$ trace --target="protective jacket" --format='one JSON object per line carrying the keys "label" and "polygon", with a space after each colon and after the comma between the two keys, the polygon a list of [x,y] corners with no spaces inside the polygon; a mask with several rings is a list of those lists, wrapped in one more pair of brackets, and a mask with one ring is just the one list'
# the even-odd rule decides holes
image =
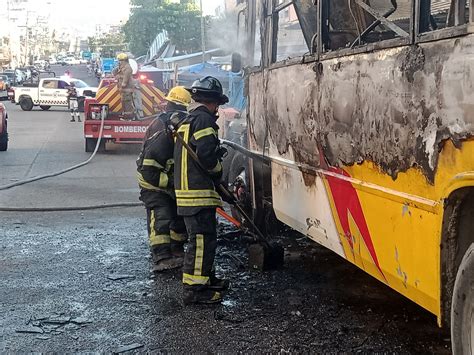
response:
{"label": "protective jacket", "polygon": [[204,208],[215,208],[221,206],[221,202],[219,194],[215,191],[215,182],[219,181],[222,175],[222,166],[220,161],[219,150],[220,146],[218,136],[218,131],[219,127],[216,123],[217,116],[209,111],[206,106],[198,103],[194,103],[189,106],[188,111],[189,113],[187,117],[179,127],[178,132],[197,155],[205,171],[204,172],[188,153],[186,149],[176,140],[174,155],[175,169],[174,184],[179,215],[188,216],[194,215]]}
{"label": "protective jacket", "polygon": [[152,123],[156,128],[154,129],[155,133],[145,141],[137,161],[137,180],[142,191],[140,199],[150,208],[155,206],[159,195],[155,192],[164,192],[174,197],[174,178],[173,180],[174,166],[173,156],[174,148],[174,141],[167,127],[170,117],[175,114],[182,119],[186,116],[187,112],[177,111],[164,112]]}
{"label": "protective jacket", "polygon": [[115,76],[118,82],[118,89],[125,92],[133,90],[133,81],[132,74],[133,76],[133,71],[129,63],[127,62],[120,62],[119,66],[115,74]]}

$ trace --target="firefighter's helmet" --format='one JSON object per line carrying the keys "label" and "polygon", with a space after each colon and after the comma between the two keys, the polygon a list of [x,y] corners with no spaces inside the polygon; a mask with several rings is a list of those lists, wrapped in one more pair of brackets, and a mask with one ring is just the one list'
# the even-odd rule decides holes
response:
{"label": "firefighter's helmet", "polygon": [[191,96],[189,92],[182,86],[176,86],[170,90],[168,94],[165,98],[168,101],[172,102],[176,104],[185,106],[187,107],[191,102]]}
{"label": "firefighter's helmet", "polygon": [[128,60],[128,55],[125,53],[119,53],[117,56],[117,58],[119,61],[123,61]]}
{"label": "firefighter's helmet", "polygon": [[214,77],[210,76],[205,77],[197,80],[192,84],[191,88],[187,89],[191,94],[193,98],[203,97],[207,99],[214,99],[217,104],[221,105],[226,104],[229,100],[227,96],[223,94],[223,89],[221,84],[219,80]]}

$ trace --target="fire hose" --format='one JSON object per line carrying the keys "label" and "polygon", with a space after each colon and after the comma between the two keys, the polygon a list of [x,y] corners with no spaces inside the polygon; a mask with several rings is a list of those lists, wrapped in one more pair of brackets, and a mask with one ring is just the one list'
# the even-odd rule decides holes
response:
{"label": "fire hose", "polygon": [[[101,114],[101,123],[99,133],[99,137],[95,149],[89,158],[85,161],[67,168],[54,172],[29,178],[5,185],[0,186],[0,191],[7,190],[19,186],[45,179],[61,175],[89,164],[95,157],[101,143],[106,114],[106,109],[104,105]],[[93,205],[78,207],[46,207],[32,208],[8,207],[0,206],[0,211],[5,212],[47,212],[70,211],[87,210],[122,207],[132,207],[141,206],[142,202],[124,202],[122,203],[116,203]]]}
{"label": "fire hose", "polygon": [[[217,212],[223,217],[240,229],[245,233],[252,234],[255,238],[259,240],[266,245],[269,246],[267,239],[254,222],[247,214],[241,206],[240,206],[235,198],[221,182],[220,184],[216,184],[216,188],[221,195],[225,195],[226,199],[229,203],[233,205],[241,215],[250,225],[255,232],[253,233],[239,222],[230,216],[225,213],[222,209],[217,209]],[[168,127],[172,134],[175,139],[180,142],[180,143],[194,161],[199,168],[204,174],[209,175],[209,174],[200,161],[200,160],[196,153],[176,130],[174,126],[171,123]]]}

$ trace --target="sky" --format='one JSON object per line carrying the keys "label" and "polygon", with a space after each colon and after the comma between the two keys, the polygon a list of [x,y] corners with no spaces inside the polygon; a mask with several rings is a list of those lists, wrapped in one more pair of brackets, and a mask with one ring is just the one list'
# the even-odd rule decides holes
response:
{"label": "sky", "polygon": [[[50,16],[49,20],[51,27],[62,32],[75,33],[80,37],[90,36],[95,34],[96,24],[111,25],[118,25],[126,22],[129,14],[129,0],[79,0],[73,1],[67,0],[0,0],[0,11],[7,8],[7,1],[12,4],[16,3],[20,3],[17,7],[24,7],[21,3],[27,1],[28,10],[36,12],[37,15],[45,17]],[[224,6],[224,0],[202,0],[203,6],[203,11],[205,15],[214,15],[217,7]],[[26,10],[19,13],[12,10],[9,17],[18,17],[17,24],[26,24]],[[2,19],[4,14],[0,13],[0,24]],[[200,0],[195,0],[198,6]]]}
{"label": "sky", "polygon": [[[79,31],[88,34],[94,34],[96,24],[118,24],[122,21],[126,21],[129,13],[129,0],[82,0],[78,1],[56,0],[51,0],[52,4],[51,9],[51,19],[55,27],[62,27],[66,28],[70,27],[75,28]],[[42,0],[35,0],[37,1],[46,2]]]}
{"label": "sky", "polygon": [[[60,0],[30,0],[30,2],[36,3],[40,8],[46,6],[46,2],[51,2],[51,21],[54,21],[55,27],[71,27],[87,34],[94,34],[96,24],[118,24],[122,21],[125,22],[128,17],[129,11],[129,0],[82,0],[78,1]],[[207,15],[214,15],[216,7],[223,5],[223,0],[203,0],[203,12]]]}

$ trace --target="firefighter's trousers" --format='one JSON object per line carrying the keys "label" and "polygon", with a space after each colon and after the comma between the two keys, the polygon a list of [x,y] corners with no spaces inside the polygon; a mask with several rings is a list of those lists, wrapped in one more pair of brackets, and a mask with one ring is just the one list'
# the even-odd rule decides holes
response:
{"label": "firefighter's trousers", "polygon": [[154,257],[155,262],[173,257],[173,252],[181,250],[186,240],[186,231],[183,218],[177,215],[176,201],[169,194],[157,192],[160,198],[156,198],[153,207],[147,207],[147,222],[150,248]]}
{"label": "firefighter's trousers", "polygon": [[134,103],[133,102],[133,89],[124,89],[121,91],[121,95],[122,109],[124,115],[134,115],[135,111]]}
{"label": "firefighter's trousers", "polygon": [[184,220],[189,239],[186,247],[183,271],[183,283],[185,287],[190,287],[198,289],[203,288],[210,283],[209,279],[213,271],[214,261],[217,242],[217,235],[216,208],[204,208],[196,214],[191,216],[184,216]]}

